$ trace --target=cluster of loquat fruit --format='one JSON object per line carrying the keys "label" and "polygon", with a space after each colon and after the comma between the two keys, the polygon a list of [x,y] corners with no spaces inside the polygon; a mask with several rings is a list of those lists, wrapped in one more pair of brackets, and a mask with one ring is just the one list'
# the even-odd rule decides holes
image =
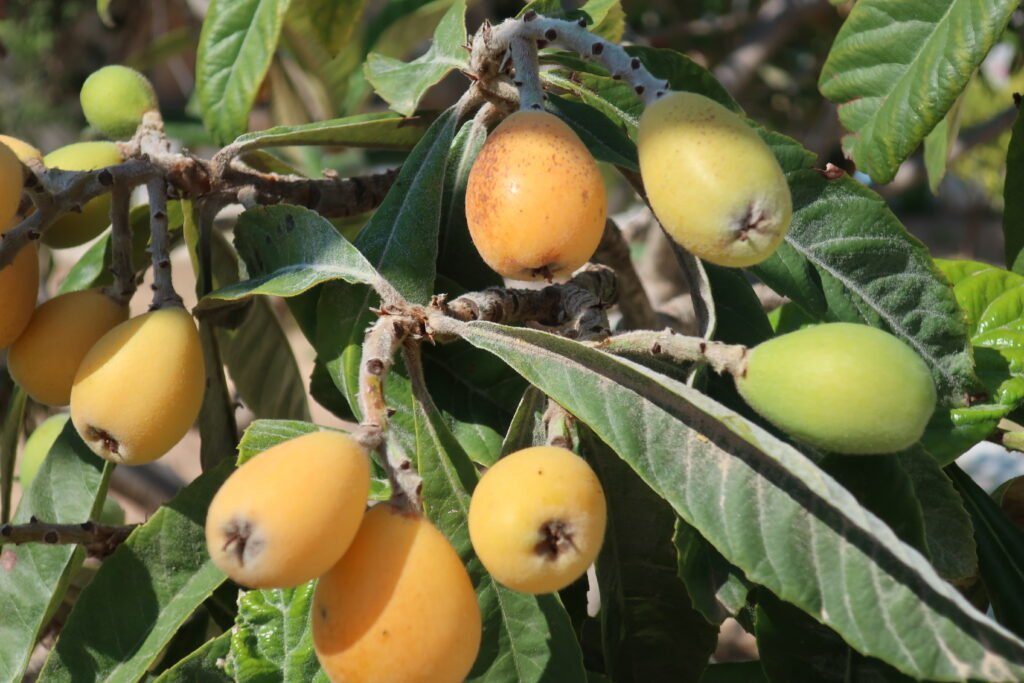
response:
{"label": "cluster of loquat fruit", "polygon": [[[39,278],[38,254],[34,241],[17,254],[11,266],[0,271],[0,349],[7,348],[9,374],[35,402],[52,407],[70,406],[71,419],[84,441],[100,456],[116,463],[141,464],[160,458],[183,437],[198,416],[204,392],[205,372],[198,332],[191,315],[180,306],[166,305],[129,320],[128,302],[106,290],[96,289],[64,293],[36,306]],[[62,147],[45,156],[26,142],[0,135],[0,224],[9,229],[32,211],[21,203],[25,176],[22,164],[37,163],[50,170],[89,171],[116,165],[124,160],[120,147],[111,141],[81,142]],[[110,66],[93,73],[83,86],[80,99],[89,124],[108,137],[128,137],[134,132],[146,111],[157,108],[155,93],[144,76],[126,67]],[[41,236],[41,242],[54,250],[78,246],[98,236],[110,224],[111,196],[102,195],[87,202],[79,211],[59,217]]]}

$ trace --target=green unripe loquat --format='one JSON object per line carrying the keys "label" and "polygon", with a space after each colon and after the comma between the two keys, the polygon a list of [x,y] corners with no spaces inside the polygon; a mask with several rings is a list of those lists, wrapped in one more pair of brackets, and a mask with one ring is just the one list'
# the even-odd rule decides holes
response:
{"label": "green unripe loquat", "polygon": [[175,307],[155,310],[117,325],[96,342],[79,365],[73,384],[70,403],[72,419],[78,433],[96,454],[115,463],[133,465],[150,462],[162,456],[184,437],[199,415],[205,388],[205,368],[199,334],[191,315],[182,308]]}
{"label": "green unripe loquat", "polygon": [[442,533],[420,515],[401,511],[388,504],[379,504],[366,513],[356,537],[344,555],[317,583],[312,610],[314,650],[328,678],[334,683],[368,682],[381,683],[462,683],[470,671],[478,653],[482,632],[481,616],[472,583],[457,553]]}
{"label": "green unripe loquat", "polygon": [[[72,213],[59,217],[44,233],[42,239],[43,243],[53,248],[66,248],[80,245],[98,236],[110,223],[110,210],[111,200],[108,193],[89,200],[79,213]],[[44,165],[49,169],[60,169],[70,171],[91,171],[119,164],[123,161],[123,155],[115,143],[102,141],[76,143],[57,149],[44,157]]]}
{"label": "green unripe loquat", "polygon": [[607,210],[606,190],[596,162],[572,129],[551,113],[523,111],[510,115],[489,135],[469,174],[465,201],[467,221],[472,239],[483,260],[500,275],[519,280],[564,278],[586,263],[596,250],[604,230]]}
{"label": "green unripe loquat", "polygon": [[206,521],[207,546],[214,563],[236,582],[251,588],[290,588],[318,577],[328,571],[345,553],[359,529],[369,494],[370,468],[368,453],[353,437],[335,432],[321,431],[301,436],[279,444],[255,456],[237,469],[220,488],[210,505]]}
{"label": "green unripe loquat", "polygon": [[468,519],[470,538],[480,560],[497,581],[515,590],[536,594],[553,592],[565,587],[583,575],[598,555],[603,542],[606,524],[606,502],[600,482],[587,462],[567,449],[551,446],[540,446],[517,451],[499,460],[479,481],[472,495]]}
{"label": "green unripe loquat", "polygon": [[153,86],[143,74],[126,66],[112,65],[102,68],[91,74],[84,83],[80,93],[80,100],[83,112],[90,125],[111,139],[126,139],[132,137],[146,112],[156,109],[158,105]]}
{"label": "green unripe loquat", "polygon": [[638,150],[641,172],[648,199],[657,218],[676,242],[700,258],[726,267],[746,267],[763,261],[773,253],[788,231],[792,213],[792,200],[784,174],[768,146],[741,117],[711,99],[695,93],[674,92],[647,107],[641,118],[638,131]]}
{"label": "green unripe loquat", "polygon": [[96,342],[111,329],[128,318],[128,307],[115,301],[98,289],[63,294],[47,301],[36,309],[27,327],[10,349],[8,360],[8,367],[12,377],[36,402],[52,406],[63,406],[69,403],[75,374],[82,360]]}
{"label": "green unripe loquat", "polygon": [[24,174],[22,164],[15,151],[5,144],[0,144],[0,234],[12,226],[20,204],[24,185]]}
{"label": "green unripe loquat", "polygon": [[736,380],[737,389],[747,403],[770,422],[796,439],[824,450],[846,454],[875,454],[895,452],[909,447],[919,440],[935,408],[936,392],[928,366],[909,346],[891,334],[866,325],[847,323],[828,323],[806,328],[763,342],[749,352],[745,370]]}
{"label": "green unripe loquat", "polygon": [[10,346],[22,333],[28,325],[34,311],[39,287],[39,266],[37,250],[35,243],[30,243],[21,249],[10,264],[0,269],[0,350]]}

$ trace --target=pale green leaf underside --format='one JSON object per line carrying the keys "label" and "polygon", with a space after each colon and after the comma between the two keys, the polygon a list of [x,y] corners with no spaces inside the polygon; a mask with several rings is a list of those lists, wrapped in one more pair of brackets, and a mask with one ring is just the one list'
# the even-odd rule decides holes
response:
{"label": "pale green leaf underside", "polygon": [[406,150],[414,146],[429,126],[430,121],[425,117],[403,117],[390,112],[362,114],[331,120],[291,126],[280,126],[243,135],[234,141],[240,152],[265,148],[296,145],[321,145]]}
{"label": "pale green leaf underside", "polygon": [[435,32],[431,46],[424,55],[408,63],[377,53],[369,53],[364,68],[365,75],[378,94],[397,112],[404,115],[411,115],[426,90],[437,83],[452,70],[466,67],[468,54],[463,46],[466,40],[465,15],[466,7],[465,0],[457,0],[441,19]]}
{"label": "pale green leaf underside", "polygon": [[893,532],[802,454],[693,389],[626,361],[548,334],[485,323],[463,324],[460,334],[471,343],[495,353],[584,422],[629,463],[645,481],[752,581],[763,585],[832,628],[859,652],[882,659],[912,676],[932,680],[1011,680],[1024,676],[1024,643],[977,611],[937,575],[924,557],[898,539]]}
{"label": "pale green leaf underside", "polygon": [[908,2],[904,0],[860,0],[854,7],[835,40],[820,77],[819,88],[825,96],[839,105],[840,120],[850,133],[843,143],[860,168],[877,182],[889,182],[900,165],[945,116],[1007,24],[1009,17],[1018,4],[1017,0],[930,0],[926,2]]}
{"label": "pale green leaf underside", "polygon": [[240,215],[235,230],[235,244],[241,258],[246,264],[258,264],[263,275],[222,288],[206,296],[196,308],[200,311],[218,307],[218,302],[231,302],[257,295],[294,297],[323,282],[342,280],[352,283],[375,284],[380,282],[380,277],[359,251],[339,234],[331,224],[313,211],[300,207],[284,205],[276,205],[252,209]]}
{"label": "pale green leaf underside", "polygon": [[274,55],[290,0],[211,0],[200,36],[197,60],[196,93],[204,124],[216,141],[223,145],[248,130],[248,115]]}

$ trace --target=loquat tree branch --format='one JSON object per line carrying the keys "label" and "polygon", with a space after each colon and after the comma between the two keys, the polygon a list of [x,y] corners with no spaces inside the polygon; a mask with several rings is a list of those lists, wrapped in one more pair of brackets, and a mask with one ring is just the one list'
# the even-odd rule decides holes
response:
{"label": "loquat tree branch", "polygon": [[132,231],[130,223],[130,205],[131,189],[123,185],[114,185],[111,194],[111,270],[116,281],[103,290],[109,297],[122,304],[127,304],[136,290],[135,270],[133,263],[133,254]]}
{"label": "loquat tree branch", "polygon": [[732,345],[700,338],[680,335],[669,329],[661,331],[637,331],[624,333],[607,338],[594,344],[597,349],[612,353],[632,353],[667,357],[680,362],[705,363],[719,374],[726,373],[736,377],[742,377],[746,372],[748,349],[741,345]]}
{"label": "loquat tree branch", "polygon": [[469,293],[448,301],[442,296],[436,296],[430,307],[446,316],[465,322],[479,320],[508,324],[531,323],[553,328],[563,328],[570,333],[565,336],[581,338],[608,335],[606,309],[618,300],[618,280],[614,271],[604,266],[591,264],[578,272],[567,282],[548,286],[541,289],[490,288],[481,292]]}
{"label": "loquat tree branch", "polygon": [[149,197],[151,238],[149,248],[153,268],[154,286],[155,291],[151,310],[184,305],[182,300],[175,291],[173,285],[169,251],[170,241],[168,229],[167,196],[166,185],[161,177],[150,181],[147,185]]}
{"label": "loquat tree branch", "polygon": [[633,263],[629,246],[618,225],[612,220],[608,218],[601,240],[593,257],[594,262],[607,266],[613,270],[617,277],[619,293],[619,310],[622,316],[622,321],[624,329],[651,329],[657,325],[657,316],[638,273]]}
{"label": "loquat tree branch", "polygon": [[83,545],[91,556],[104,557],[112,553],[117,546],[124,542],[137,526],[137,524],[117,526],[104,525],[89,521],[78,524],[54,524],[42,522],[34,518],[28,524],[5,524],[0,527],[0,545],[17,545],[31,543],[54,545]]}

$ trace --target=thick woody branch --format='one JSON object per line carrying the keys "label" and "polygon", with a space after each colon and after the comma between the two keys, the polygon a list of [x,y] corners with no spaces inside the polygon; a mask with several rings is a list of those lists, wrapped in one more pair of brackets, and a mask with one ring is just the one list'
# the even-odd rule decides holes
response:
{"label": "thick woody branch", "polygon": [[446,316],[462,321],[481,320],[506,324],[533,323],[552,328],[564,328],[572,334],[566,335],[581,338],[608,335],[606,309],[618,300],[618,286],[615,272],[605,266],[589,265],[566,283],[552,285],[538,290],[503,288],[492,288],[479,292],[463,295],[451,301],[438,296],[431,305]]}
{"label": "thick woody branch", "polygon": [[733,345],[677,334],[671,330],[657,331],[636,331],[613,336],[597,343],[596,348],[612,353],[631,353],[667,357],[679,362],[690,362],[707,363],[717,374],[727,373],[735,377],[742,377],[746,372],[748,349],[741,345]]}
{"label": "thick woody branch", "polygon": [[421,479],[412,466],[411,460],[398,448],[389,448],[385,437],[392,411],[386,404],[384,389],[386,376],[393,366],[395,355],[411,332],[408,320],[385,313],[369,330],[364,339],[362,358],[359,371],[359,388],[358,399],[362,417],[361,430],[357,436],[366,448],[378,450],[382,455],[392,488],[392,503],[411,509],[418,507]]}
{"label": "thick woody branch", "polygon": [[89,521],[79,524],[50,524],[33,519],[29,524],[5,524],[0,527],[0,545],[35,543],[53,545],[67,545],[71,544],[84,546],[90,555],[100,557],[108,556],[119,545],[126,540],[131,533],[138,525],[111,526],[99,524]]}

